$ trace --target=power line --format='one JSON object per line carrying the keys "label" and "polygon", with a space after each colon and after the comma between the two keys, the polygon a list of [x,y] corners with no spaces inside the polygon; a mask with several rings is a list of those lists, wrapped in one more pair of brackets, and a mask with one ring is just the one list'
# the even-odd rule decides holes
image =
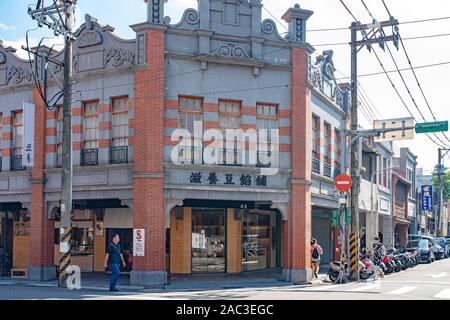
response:
{"label": "power line", "polygon": [[[424,19],[414,20],[402,22],[399,22],[400,25],[412,24],[430,22],[446,20],[450,19],[450,16],[446,16],[444,17],[430,18]],[[307,32],[321,32],[340,31],[348,31],[350,27],[330,27],[328,28],[308,29]]]}
{"label": "power line", "polygon": [[[390,83],[394,89],[397,95],[411,116],[417,121],[413,114],[405,102],[403,98],[400,94],[397,88],[393,82],[382,62],[377,53],[375,49],[372,50]],[[344,6],[357,23],[358,21],[348,8],[343,1],[344,0],[340,0],[340,1]],[[443,147],[438,143],[427,133],[426,132],[427,137],[434,143],[440,147]]]}
{"label": "power line", "polygon": [[[437,121],[435,116],[426,96],[420,83],[416,73],[412,65],[412,63],[405,46],[401,36],[399,35],[400,42],[408,62],[408,63],[416,81],[417,85],[418,86],[426,104],[435,122],[436,121]],[[391,16],[390,10],[388,8],[384,0],[382,0],[384,6],[388,14]],[[448,142],[450,142],[450,140],[447,135],[443,131],[442,133],[444,137],[445,137]]]}
{"label": "power line", "polygon": [[[416,36],[403,38],[404,41],[414,40],[425,39],[440,37],[445,37],[450,36],[450,33],[443,33],[439,34],[434,34],[430,35]],[[329,43],[313,44],[312,46],[316,47],[325,46],[340,46],[347,45],[350,43],[346,42],[338,42],[334,43]]]}
{"label": "power line", "polygon": [[356,22],[357,21],[356,17],[352,14],[354,13],[352,13],[344,2],[343,0],[340,0],[341,3],[347,11],[353,18]]}
{"label": "power line", "polygon": [[361,93],[364,98],[365,95],[365,98],[369,105],[371,105],[375,111],[377,115],[381,120],[382,116],[379,110],[376,106],[372,101],[368,94],[360,82],[358,80],[358,85],[360,89],[361,87]]}
{"label": "power line", "polygon": [[[421,116],[424,122],[427,122],[424,116],[416,102],[403,76],[403,75],[399,69],[398,65],[390,49],[389,44],[386,44],[389,54],[404,85],[414,105]],[[385,7],[390,17],[392,18],[392,16],[384,0],[382,0],[383,4]],[[446,145],[446,143],[440,139],[438,135],[435,133],[432,134],[444,145]],[[368,7],[364,4],[365,7],[369,14],[372,16]],[[364,3],[364,0],[360,0],[363,2]],[[376,54],[375,51],[374,49],[374,53]]]}
{"label": "power line", "polygon": [[361,0],[362,3],[366,10],[369,14],[372,19],[375,20],[374,16],[372,14],[364,1],[365,0]]}
{"label": "power line", "polygon": [[[432,64],[423,65],[414,67],[413,69],[421,69],[435,67],[439,66],[446,65],[450,64],[450,61],[443,61],[445,62],[441,62]],[[372,72],[374,73],[369,73],[358,75],[358,77],[366,77],[379,75],[383,75],[385,73],[383,72]],[[347,76],[339,78],[336,78],[336,80],[343,80],[351,78]],[[409,68],[404,68],[398,69],[401,71],[406,71],[411,70],[410,66]],[[398,71],[396,70],[388,70],[385,72],[390,73],[395,73]]]}
{"label": "power line", "polygon": [[[417,121],[415,117],[409,108],[401,95],[398,90],[388,73],[387,73],[385,68],[378,55],[374,49],[373,52],[375,55],[379,63],[383,70],[391,85],[395,91],[397,95],[401,101],[403,105],[411,116]],[[428,136],[431,141],[440,147],[444,147],[438,143],[427,133],[426,135]]]}

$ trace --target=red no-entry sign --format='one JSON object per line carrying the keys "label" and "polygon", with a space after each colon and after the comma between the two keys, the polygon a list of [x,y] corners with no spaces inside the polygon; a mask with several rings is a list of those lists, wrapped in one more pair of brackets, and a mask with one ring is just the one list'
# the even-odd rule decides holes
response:
{"label": "red no-entry sign", "polygon": [[334,184],[336,189],[342,192],[347,192],[352,186],[352,179],[349,175],[345,174],[340,174],[335,178],[335,182]]}

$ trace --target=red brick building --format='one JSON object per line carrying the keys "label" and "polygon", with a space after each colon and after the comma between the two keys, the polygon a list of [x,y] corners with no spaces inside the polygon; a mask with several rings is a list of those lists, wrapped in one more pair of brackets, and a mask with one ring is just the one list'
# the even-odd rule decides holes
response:
{"label": "red brick building", "polygon": [[[282,18],[290,25],[287,37],[280,36],[273,21],[261,19],[262,5],[260,0],[230,1],[199,0],[198,10],[188,8],[177,25],[164,18],[164,0],[148,3],[148,21],[131,26],[136,33],[136,39],[123,40],[113,34],[114,28],[101,25],[90,15],[77,32],[74,53],[73,136],[74,198],[72,263],[80,265],[83,272],[101,271],[105,248],[113,232],[120,232],[125,253],[132,256],[132,229],[145,229],[145,255],[133,257],[132,265],[128,266],[132,285],[163,286],[169,274],[212,273],[238,273],[263,269],[281,271],[285,280],[300,283],[310,280],[312,129],[312,91],[322,89],[321,74],[315,79],[311,73],[311,54],[314,50],[306,41],[306,22],[313,12],[294,6]],[[13,257],[13,268],[28,271],[28,278],[44,280],[54,278],[57,265],[61,167],[61,106],[49,111],[35,88],[28,62],[18,58],[12,49],[0,45],[0,111],[2,118],[2,170],[0,177],[1,242]],[[278,140],[269,142],[273,151],[256,148],[245,138],[219,148],[218,163],[211,164],[206,161],[204,150],[215,139],[203,137],[209,128],[224,132],[228,129],[251,130],[278,130]],[[21,168],[21,139],[27,127],[21,120],[23,102],[35,104],[35,162],[32,168]],[[49,79],[48,97],[58,92],[56,79],[62,76],[61,68],[51,63],[52,75]],[[332,87],[327,103],[342,102],[342,92],[331,79],[327,84]],[[178,129],[183,129],[192,134],[192,144],[179,147]],[[329,140],[337,141],[338,127],[330,128]],[[63,52],[50,52],[48,48],[39,48],[47,51],[56,59],[63,59]],[[256,163],[243,159],[254,150]],[[336,157],[327,170],[339,169]],[[200,125],[200,138],[195,134]],[[272,162],[262,163],[267,156]]]}

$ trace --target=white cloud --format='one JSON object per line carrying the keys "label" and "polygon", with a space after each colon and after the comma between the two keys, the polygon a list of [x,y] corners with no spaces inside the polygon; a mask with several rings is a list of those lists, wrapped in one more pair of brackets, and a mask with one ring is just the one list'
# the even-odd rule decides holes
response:
{"label": "white cloud", "polygon": [[0,23],[0,30],[11,31],[15,30],[15,26],[11,26],[3,23],[1,21]]}
{"label": "white cloud", "polygon": [[[21,39],[11,40],[2,40],[3,42],[3,46],[6,47],[11,47],[17,49],[16,53],[20,58],[24,59],[28,59],[28,53],[24,50],[22,50],[22,46],[26,46],[26,39],[24,38],[19,38]],[[62,37],[58,38],[54,37],[56,38],[46,39],[46,41],[43,41],[43,44],[49,47],[51,47],[54,45],[53,49],[57,50],[61,50],[63,48],[64,40]],[[29,46],[32,47],[37,46],[39,43],[40,39],[36,38],[29,38]]]}

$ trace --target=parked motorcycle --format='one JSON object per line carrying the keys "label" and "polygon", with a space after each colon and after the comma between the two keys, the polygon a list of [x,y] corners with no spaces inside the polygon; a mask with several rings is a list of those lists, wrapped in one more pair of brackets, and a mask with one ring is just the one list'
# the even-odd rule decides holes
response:
{"label": "parked motorcycle", "polygon": [[395,253],[393,249],[391,249],[387,251],[387,255],[393,262],[395,266],[394,271],[395,273],[402,271],[402,270],[404,267],[402,262],[399,256],[395,254]]}
{"label": "parked motorcycle", "polygon": [[396,265],[394,261],[393,257],[389,256],[385,256],[382,261],[383,261],[382,267],[385,274],[387,274],[394,273],[396,269]]}
{"label": "parked motorcycle", "polygon": [[[334,262],[330,262],[330,268],[327,274],[330,280],[331,281],[335,283],[337,280],[339,276],[340,272],[340,261],[332,261]],[[364,266],[364,269],[360,263],[360,269],[359,271],[361,280],[362,279],[366,279],[370,277],[370,273],[367,277],[367,270]],[[349,273],[348,266],[347,262],[345,262],[344,273],[344,281],[349,281],[350,278]]]}

